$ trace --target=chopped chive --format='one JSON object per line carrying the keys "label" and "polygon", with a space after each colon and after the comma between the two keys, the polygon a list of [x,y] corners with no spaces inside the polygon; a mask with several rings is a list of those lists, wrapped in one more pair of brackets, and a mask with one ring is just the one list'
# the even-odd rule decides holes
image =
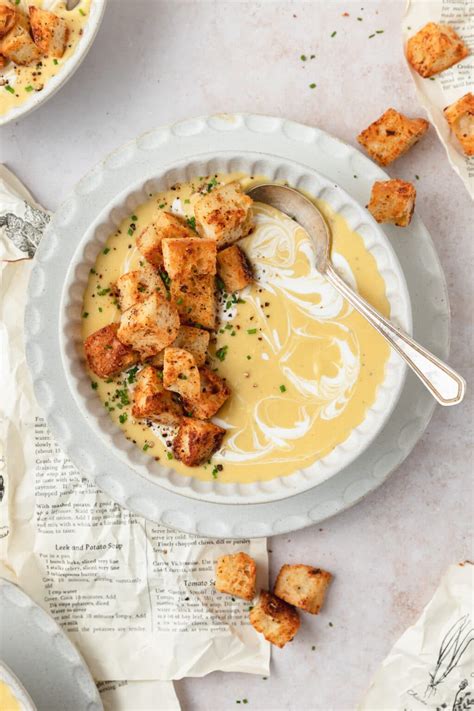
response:
{"label": "chopped chive", "polygon": [[191,200],[190,202],[190,199],[185,199],[184,202],[184,204],[190,204]]}
{"label": "chopped chive", "polygon": [[370,35],[369,35],[368,39],[369,37],[369,39],[375,37],[375,33]]}
{"label": "chopped chive", "polygon": [[104,247],[103,254],[106,255],[110,252],[110,248],[106,247],[105,249]]}
{"label": "chopped chive", "polygon": [[53,63],[56,65],[58,65],[58,61],[55,57],[55,59],[53,59]]}
{"label": "chopped chive", "polygon": [[10,85],[6,85],[5,88],[5,90],[12,94],[16,93],[15,92],[14,89]]}
{"label": "chopped chive", "polygon": [[146,452],[149,448],[149,444],[147,443],[145,443],[143,447],[143,451],[145,451]]}
{"label": "chopped chive", "polygon": [[378,30],[377,29],[376,34],[380,34],[384,33],[384,30]]}
{"label": "chopped chive", "polygon": [[359,17],[357,17],[357,21],[363,21],[363,18]]}
{"label": "chopped chive", "polygon": [[164,203],[160,204],[159,203],[159,208],[162,209],[166,206],[165,205]]}
{"label": "chopped chive", "polygon": [[139,218],[135,215],[132,215],[131,218],[132,221],[136,222],[138,219]]}
{"label": "chopped chive", "polygon": [[31,85],[27,85],[29,86],[25,87],[25,91],[29,93],[30,92],[34,90],[34,87]]}
{"label": "chopped chive", "polygon": [[179,305],[183,304],[183,300],[184,301],[182,297],[179,297],[176,301],[177,304]]}
{"label": "chopped chive", "polygon": [[98,388],[98,383],[94,381],[92,382],[91,383],[91,387],[94,391],[95,390]]}
{"label": "chopped chive", "polygon": [[167,458],[168,460],[172,460],[173,458],[173,454],[171,452],[167,452]]}
{"label": "chopped chive", "polygon": [[83,312],[82,316],[83,318],[87,318],[89,316],[89,312]]}
{"label": "chopped chive", "polygon": [[279,387],[279,388],[282,393],[286,392],[287,389],[285,385],[283,384],[282,383]]}
{"label": "chopped chive", "polygon": [[101,314],[103,311],[102,307],[99,307],[98,310]]}
{"label": "chopped chive", "polygon": [[311,83],[310,85],[309,83],[309,88],[312,89],[316,88],[316,83]]}
{"label": "chopped chive", "polygon": [[303,62],[307,60],[307,59],[306,55],[302,54],[300,57],[301,61],[303,61]]}
{"label": "chopped chive", "polygon": [[218,474],[219,470],[218,469],[215,465],[212,471],[212,476],[215,480],[216,479],[218,478]]}
{"label": "chopped chive", "polygon": [[249,360],[253,357],[250,355],[248,355],[246,356],[247,360]]}
{"label": "chopped chive", "polygon": [[99,296],[103,296],[108,294],[110,292],[110,288],[102,288],[104,289],[99,289],[97,293],[98,293]]}
{"label": "chopped chive", "polygon": [[119,420],[121,424],[123,424],[127,421],[128,417],[127,413],[123,413],[119,416]]}
{"label": "chopped chive", "polygon": [[133,231],[130,227],[127,232],[129,236],[133,236]]}
{"label": "chopped chive", "polygon": [[216,280],[217,286],[220,291],[224,291],[225,289],[225,285],[222,279],[218,276],[217,275]]}
{"label": "chopped chive", "polygon": [[192,230],[196,231],[196,220],[194,216],[193,217],[187,218],[186,221],[188,225]]}
{"label": "chopped chive", "polygon": [[215,354],[218,359],[222,362],[225,358],[227,354],[228,348],[228,346],[226,345],[217,350]]}
{"label": "chopped chive", "polygon": [[247,333],[250,335],[256,334],[257,332],[257,328],[252,328],[254,329],[247,329]]}
{"label": "chopped chive", "polygon": [[86,14],[82,9],[83,8],[79,8],[79,13],[83,16],[84,16],[85,18]]}
{"label": "chopped chive", "polygon": [[420,175],[415,175],[415,177],[418,181],[420,179],[419,176]]}
{"label": "chopped chive", "polygon": [[331,37],[332,39],[335,35],[336,37],[337,32],[335,31],[333,31],[331,35]]}

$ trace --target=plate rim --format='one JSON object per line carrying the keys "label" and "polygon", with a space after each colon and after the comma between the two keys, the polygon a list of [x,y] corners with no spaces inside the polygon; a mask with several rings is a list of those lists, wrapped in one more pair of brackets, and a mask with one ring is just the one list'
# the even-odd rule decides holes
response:
{"label": "plate rim", "polygon": [[[189,532],[207,536],[250,537],[287,532],[318,522],[354,504],[383,482],[391,472],[408,454],[425,429],[434,410],[434,401],[426,398],[413,381],[408,377],[404,387],[417,395],[411,412],[413,423],[412,432],[406,434],[404,443],[398,442],[387,461],[380,465],[372,478],[354,476],[353,469],[363,455],[330,480],[339,492],[326,492],[322,498],[319,486],[281,501],[263,504],[241,505],[211,504],[168,493],[158,508],[152,505],[140,491],[129,497],[107,476],[96,477],[95,483],[120,504],[151,520]],[[341,185],[355,200],[362,200],[344,185],[348,172],[344,167],[346,160],[352,172],[357,167],[365,172],[358,188],[364,183],[366,191],[368,181],[386,177],[385,173],[354,148],[316,128],[279,118],[255,114],[218,114],[184,121],[150,131],[124,145],[90,171],[77,185],[73,194],[55,214],[61,220],[66,220],[73,210],[76,197],[87,195],[92,187],[100,181],[102,166],[121,172],[134,150],[139,151],[143,162],[147,156],[148,163],[172,135],[181,141],[203,134],[208,138],[217,136],[220,144],[228,144],[228,150],[252,150],[241,144],[243,135],[257,146],[257,152],[262,151],[261,145],[277,138],[278,146],[269,151],[275,157],[287,157],[286,152],[292,148],[290,158],[295,161],[294,150],[303,150],[304,159],[302,163]],[[446,356],[449,343],[449,312],[445,280],[429,234],[420,219],[415,215],[413,227],[422,243],[421,268],[425,266],[426,255],[430,258],[430,270],[426,272],[441,298],[437,314],[439,321],[437,350],[440,356]],[[41,294],[41,281],[38,277],[42,261],[58,246],[49,234],[47,249],[40,248],[41,259],[36,261],[29,289],[29,301],[26,311],[27,354],[38,399],[42,402],[45,387],[38,380],[38,363],[35,351],[35,324],[31,309],[32,301]],[[48,422],[53,433],[78,467],[87,470],[87,462],[80,457],[58,417],[49,417]],[[314,165],[315,156],[323,160],[329,153],[331,157],[330,169],[334,171],[330,176],[318,165]],[[308,143],[315,154],[309,157]],[[375,448],[380,435],[368,449]],[[317,489],[318,497],[312,496]],[[238,146],[236,136],[240,136]]]}

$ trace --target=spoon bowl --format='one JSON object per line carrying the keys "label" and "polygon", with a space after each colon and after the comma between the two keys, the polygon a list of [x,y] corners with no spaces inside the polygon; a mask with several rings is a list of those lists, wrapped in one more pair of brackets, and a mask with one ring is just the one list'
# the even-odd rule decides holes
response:
{"label": "spoon bowl", "polygon": [[247,193],[253,200],[268,204],[291,217],[306,231],[315,248],[315,261],[317,270],[327,278],[335,289],[388,341],[420,379],[439,403],[446,406],[460,403],[464,397],[466,386],[464,379],[457,373],[383,316],[350,287],[345,282],[334,269],[331,262],[331,233],[323,216],[315,204],[296,189],[281,185],[270,183],[251,188]]}

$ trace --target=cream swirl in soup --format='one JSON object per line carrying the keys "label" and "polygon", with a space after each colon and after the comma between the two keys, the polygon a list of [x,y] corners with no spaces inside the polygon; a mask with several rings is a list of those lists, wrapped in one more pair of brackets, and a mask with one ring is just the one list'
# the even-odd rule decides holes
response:
{"label": "cream swirl in soup", "polygon": [[[109,382],[99,380],[92,374],[93,386],[114,420],[123,429],[126,436],[149,454],[184,475],[207,479],[217,476],[223,482],[252,482],[287,475],[324,457],[345,440],[362,421],[375,400],[378,386],[382,383],[390,349],[384,340],[315,270],[312,244],[304,231],[293,220],[268,206],[256,203],[254,209],[256,227],[252,234],[239,242],[254,268],[256,281],[237,295],[220,294],[221,318],[210,350],[212,365],[229,384],[233,394],[212,420],[226,429],[223,448],[212,457],[212,463],[190,469],[172,458],[170,432],[160,426],[134,421],[130,412],[134,378],[125,373]],[[84,299],[83,337],[119,318],[120,313],[109,287],[120,275],[136,267],[142,258],[135,247],[135,235],[163,209],[190,216],[206,177],[151,197],[110,236],[91,273]],[[346,280],[380,311],[389,316],[385,287],[373,256],[366,250],[362,238],[351,230],[344,219],[323,202],[317,201],[331,227],[333,238],[333,261]],[[219,183],[239,179],[245,187],[258,179],[235,174],[214,177]]]}

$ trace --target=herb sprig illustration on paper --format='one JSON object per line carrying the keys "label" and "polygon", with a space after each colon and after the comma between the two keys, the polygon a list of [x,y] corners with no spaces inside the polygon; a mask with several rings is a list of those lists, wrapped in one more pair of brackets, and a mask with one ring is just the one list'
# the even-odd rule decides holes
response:
{"label": "herb sprig illustration on paper", "polygon": [[429,674],[430,680],[426,689],[425,696],[429,696],[436,693],[439,685],[443,683],[448,676],[458,664],[471,643],[474,641],[474,628],[473,628],[470,615],[466,614],[461,617],[452,625],[443,638],[440,646],[438,656],[434,668]]}

